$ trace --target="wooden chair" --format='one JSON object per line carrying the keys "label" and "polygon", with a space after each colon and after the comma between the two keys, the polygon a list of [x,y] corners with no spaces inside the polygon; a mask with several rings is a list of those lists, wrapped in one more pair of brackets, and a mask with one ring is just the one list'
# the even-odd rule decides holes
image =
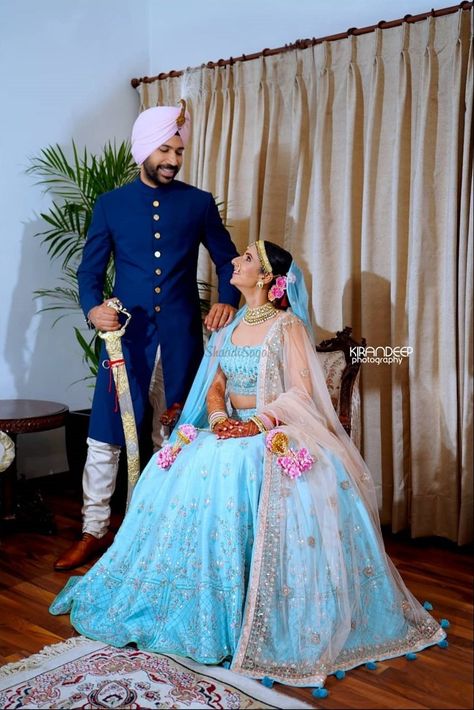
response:
{"label": "wooden chair", "polygon": [[359,381],[360,373],[360,364],[357,360],[353,362],[353,357],[350,352],[351,347],[367,345],[364,337],[359,343],[352,338],[352,329],[349,325],[342,330],[337,332],[335,337],[320,342],[316,347],[326,378],[326,383],[335,409],[342,425],[357,447],[360,449],[361,437],[361,419]]}

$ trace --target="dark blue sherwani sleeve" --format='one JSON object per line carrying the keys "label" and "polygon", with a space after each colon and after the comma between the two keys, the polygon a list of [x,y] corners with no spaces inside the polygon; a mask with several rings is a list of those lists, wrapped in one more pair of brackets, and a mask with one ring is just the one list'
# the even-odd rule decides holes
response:
{"label": "dark blue sherwani sleeve", "polygon": [[92,218],[83,252],[82,260],[77,273],[79,288],[80,303],[86,317],[91,309],[103,302],[103,293],[106,269],[113,249],[111,233],[107,223],[101,198],[99,197],[95,205]]}
{"label": "dark blue sherwani sleeve", "polygon": [[234,269],[230,261],[238,255],[237,250],[230,237],[229,233],[223,224],[216,204],[212,195],[209,195],[209,203],[206,212],[204,233],[201,241],[208,250],[212,260],[215,265],[218,278],[218,299],[220,303],[226,303],[238,308],[241,293],[229,283]]}

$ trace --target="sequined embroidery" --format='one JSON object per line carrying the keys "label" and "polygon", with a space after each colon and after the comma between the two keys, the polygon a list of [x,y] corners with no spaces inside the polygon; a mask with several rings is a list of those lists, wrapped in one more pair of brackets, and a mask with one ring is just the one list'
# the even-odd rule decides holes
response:
{"label": "sequined embroidery", "polygon": [[227,379],[227,393],[232,394],[248,395],[252,396],[256,394],[260,359],[262,346],[235,346],[229,338],[228,345],[221,351],[219,361],[221,368]]}

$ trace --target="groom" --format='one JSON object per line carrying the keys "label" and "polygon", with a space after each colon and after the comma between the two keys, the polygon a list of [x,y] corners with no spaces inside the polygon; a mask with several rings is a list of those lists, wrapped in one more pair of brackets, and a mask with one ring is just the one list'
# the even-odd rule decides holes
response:
{"label": "groom", "polygon": [[[102,331],[118,330],[120,325],[118,313],[103,302],[104,279],[109,258],[113,255],[115,267],[114,294],[133,316],[122,341],[136,422],[139,432],[149,397],[154,409],[153,439],[156,449],[162,444],[164,434],[163,425],[171,425],[177,420],[203,354],[201,313],[196,275],[199,248],[201,243],[207,248],[216,267],[219,284],[219,302],[213,305],[205,320],[205,326],[212,331],[227,325],[235,314],[240,294],[230,283],[233,268],[231,261],[238,253],[222,222],[212,195],[175,179],[182,164],[184,150],[190,135],[190,118],[182,101],[182,107],[153,107],[141,113],[135,122],[132,133],[132,154],[140,169],[140,175],[135,181],[100,196],[97,201],[78,273],[81,306],[90,325]],[[120,449],[125,443],[120,413],[115,405],[115,390],[110,385],[110,372],[101,365],[96,382],[88,439],[88,453],[83,476],[83,533],[81,539],[55,562],[55,570],[68,570],[83,564],[107,546],[104,538],[110,521],[110,500],[115,488]],[[104,349],[101,356],[102,365],[107,359]]]}

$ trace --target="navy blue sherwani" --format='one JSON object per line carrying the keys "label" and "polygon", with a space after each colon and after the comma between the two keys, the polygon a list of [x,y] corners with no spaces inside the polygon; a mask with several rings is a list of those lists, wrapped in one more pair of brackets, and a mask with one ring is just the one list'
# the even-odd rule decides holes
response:
{"label": "navy blue sherwani", "polygon": [[[116,275],[113,293],[133,316],[122,341],[138,430],[141,425],[148,400],[148,393],[158,345],[160,345],[167,407],[185,400],[203,353],[201,316],[196,275],[199,245],[204,244],[216,266],[219,282],[219,301],[237,307],[240,294],[229,282],[232,274],[231,260],[238,254],[221,220],[212,194],[176,180],[152,189],[138,178],[133,182],[100,196],[96,203],[78,274],[80,301],[85,314],[103,302],[104,277],[109,257],[113,253]],[[94,395],[89,434],[94,439],[111,444],[124,445],[124,438],[120,413],[115,411],[115,390],[110,385],[110,372],[100,365]],[[103,349],[100,363],[108,357]]]}

